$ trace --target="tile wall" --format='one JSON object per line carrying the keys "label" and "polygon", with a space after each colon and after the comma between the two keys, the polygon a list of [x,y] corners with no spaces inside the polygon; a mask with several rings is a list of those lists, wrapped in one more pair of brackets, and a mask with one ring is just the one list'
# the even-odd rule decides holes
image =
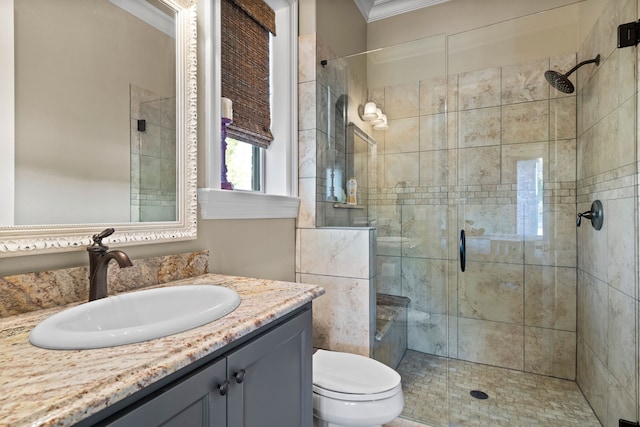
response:
{"label": "tile wall", "polygon": [[638,399],[637,309],[638,297],[637,154],[637,47],[616,48],[617,25],[638,19],[638,0],[611,0],[604,9],[593,29],[578,52],[579,61],[595,58],[597,54],[601,55],[600,66],[584,66],[578,73],[577,207],[580,212],[588,211],[593,200],[602,200],[605,215],[603,228],[597,231],[587,224],[578,229],[578,310],[577,382],[604,426],[617,426],[619,418],[637,421]]}
{"label": "tile wall", "polygon": [[[386,133],[377,133],[379,184],[377,206],[378,234],[377,276],[379,292],[409,297],[409,348],[428,353],[570,379],[575,378],[576,305],[575,168],[576,139],[575,130],[576,97],[552,90],[543,77],[546,69],[568,69],[575,65],[575,54],[522,64],[480,70],[371,90],[370,98],[384,106],[391,127]],[[461,273],[458,264],[458,231],[465,228],[467,247],[466,273]]]}
{"label": "tile wall", "polygon": [[[131,222],[168,221],[174,221],[177,215],[176,206],[176,193],[177,189],[176,172],[176,133],[175,98],[163,98],[153,92],[131,85]],[[138,119],[145,120],[147,128],[143,131],[138,131]]]}
{"label": "tile wall", "polygon": [[[319,60],[334,57],[315,34],[307,34],[299,36],[299,136],[299,194],[301,201],[296,233],[296,276],[298,281],[322,286],[326,292],[324,296],[313,302],[314,346],[330,350],[349,352],[368,356],[372,353],[375,328],[376,308],[375,229],[368,227],[325,227],[328,223],[337,224],[326,220],[326,212],[333,209],[333,202],[326,202],[325,169],[329,144],[346,144],[346,140],[337,141],[332,126],[336,123],[335,108],[342,94],[349,92],[348,88],[362,87],[350,82],[346,71],[337,67],[322,67]],[[363,90],[359,89],[360,95],[349,93],[349,99],[365,98]],[[351,215],[346,209],[336,210],[336,215],[344,215],[347,220]]]}

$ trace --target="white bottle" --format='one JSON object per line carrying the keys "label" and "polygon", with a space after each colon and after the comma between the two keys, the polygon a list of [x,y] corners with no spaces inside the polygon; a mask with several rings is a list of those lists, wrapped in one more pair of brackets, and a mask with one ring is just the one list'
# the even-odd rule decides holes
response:
{"label": "white bottle", "polygon": [[356,205],[357,203],[357,181],[355,177],[352,177],[348,179],[347,184],[347,204]]}

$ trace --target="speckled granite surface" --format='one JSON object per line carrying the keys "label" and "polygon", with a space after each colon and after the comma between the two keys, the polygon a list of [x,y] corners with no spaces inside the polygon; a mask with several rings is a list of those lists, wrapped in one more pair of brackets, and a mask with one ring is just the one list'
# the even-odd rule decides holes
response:
{"label": "speckled granite surface", "polygon": [[[42,272],[0,277],[0,317],[4,317],[88,300],[89,268],[87,266]],[[132,267],[120,269],[114,261],[110,263],[108,271],[108,289],[110,294],[136,289],[196,276],[208,273],[208,250],[195,252],[141,259],[134,259]]]}
{"label": "speckled granite surface", "polygon": [[45,350],[32,346],[28,341],[28,334],[35,325],[50,315],[76,303],[61,307],[39,310],[0,319],[0,426],[69,426],[132,394],[148,385],[213,352],[305,304],[324,293],[323,288],[311,285],[206,274],[170,283],[171,285],[208,284],[227,286],[237,291],[242,296],[242,303],[235,311],[223,318],[200,327],[178,334],[142,343],[104,349],[69,351]]}

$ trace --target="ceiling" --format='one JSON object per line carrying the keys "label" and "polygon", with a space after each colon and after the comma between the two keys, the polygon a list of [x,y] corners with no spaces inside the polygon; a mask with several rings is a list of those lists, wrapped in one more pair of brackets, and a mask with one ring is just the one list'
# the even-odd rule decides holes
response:
{"label": "ceiling", "polygon": [[450,0],[353,0],[356,4],[364,17],[368,23],[418,9],[445,2]]}

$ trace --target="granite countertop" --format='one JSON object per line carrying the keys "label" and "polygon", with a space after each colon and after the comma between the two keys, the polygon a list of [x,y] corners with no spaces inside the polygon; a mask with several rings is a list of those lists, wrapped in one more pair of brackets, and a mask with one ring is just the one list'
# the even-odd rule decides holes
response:
{"label": "granite countertop", "polygon": [[189,331],[141,343],[101,349],[64,351],[41,349],[30,344],[28,338],[30,330],[38,323],[54,313],[77,304],[36,311],[0,319],[0,426],[70,426],[145,387],[304,305],[325,292],[322,288],[312,285],[210,274],[163,284],[157,287],[176,285],[209,284],[225,286],[236,290],[242,298],[241,304],[235,311],[220,319]]}

